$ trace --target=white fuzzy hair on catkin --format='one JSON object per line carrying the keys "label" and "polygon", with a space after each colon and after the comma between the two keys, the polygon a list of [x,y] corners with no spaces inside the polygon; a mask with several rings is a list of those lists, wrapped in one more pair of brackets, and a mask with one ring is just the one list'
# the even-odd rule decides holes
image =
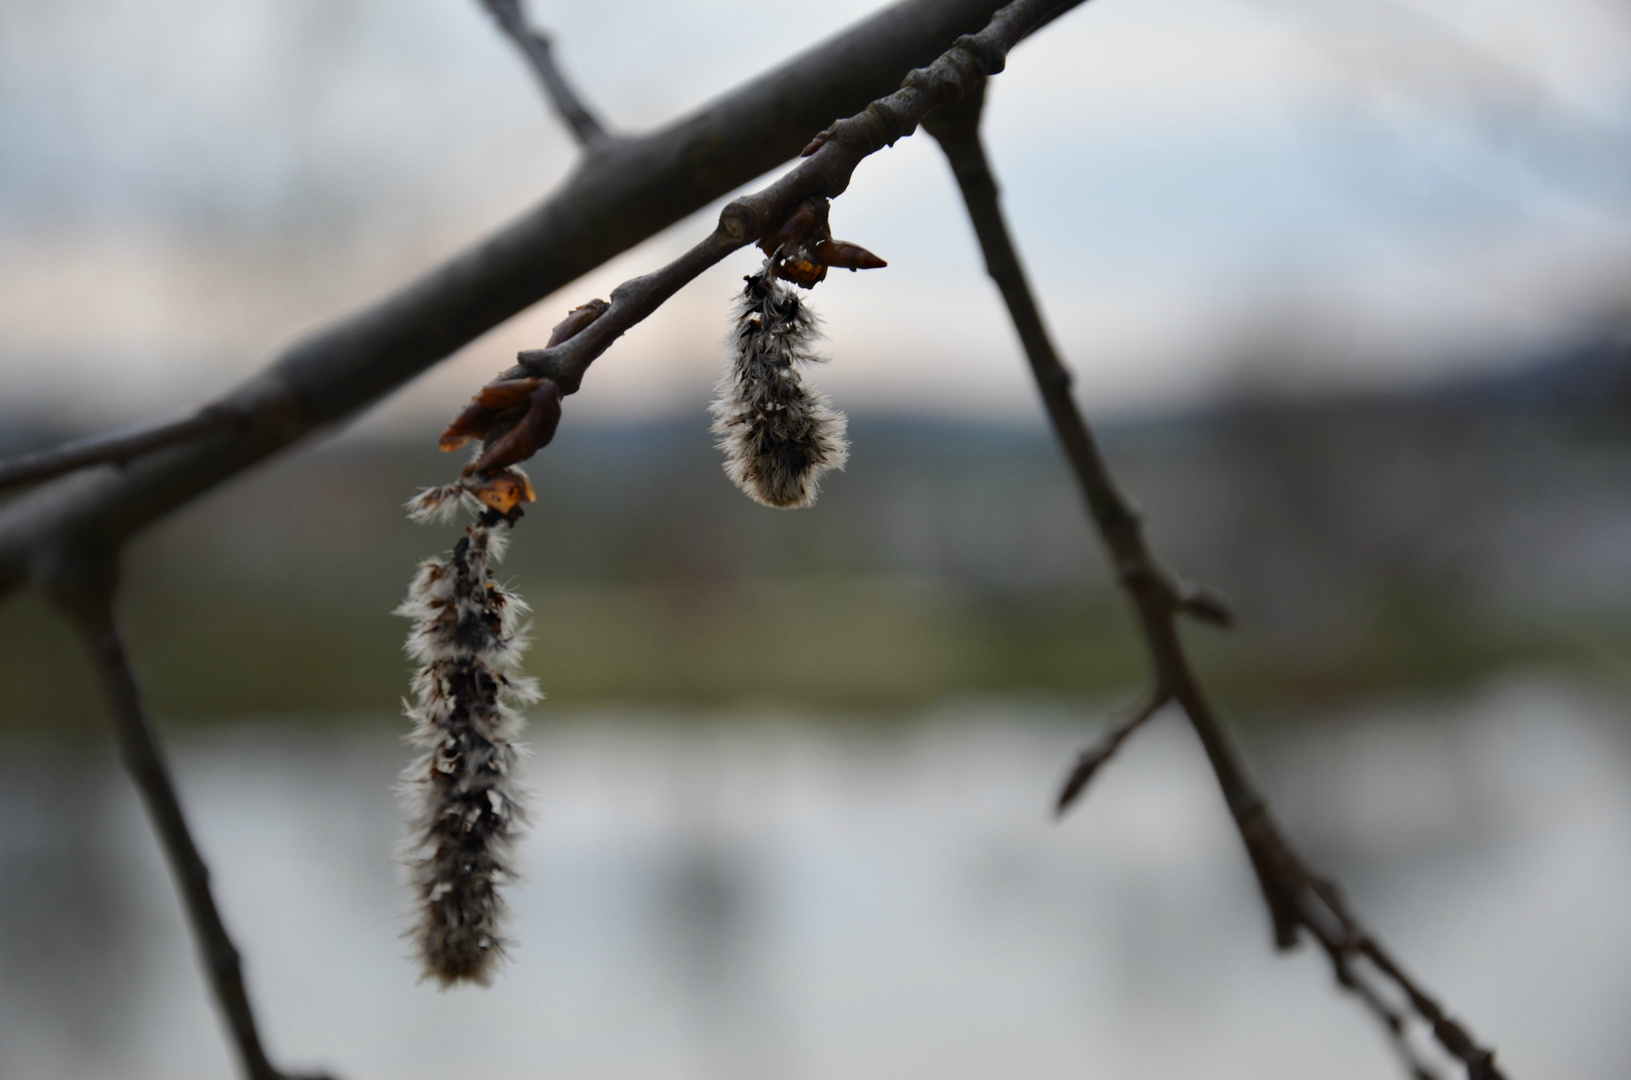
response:
{"label": "white fuzzy hair on catkin", "polygon": [[[417,895],[416,917],[408,935],[415,941],[425,976],[445,988],[464,981],[486,985],[508,945],[501,932],[506,906],[498,888],[515,877],[512,846],[525,818],[516,774],[525,750],[515,742],[523,726],[520,709],[541,696],[532,680],[515,673],[526,644],[521,623],[528,609],[522,600],[492,579],[494,565],[502,557],[504,538],[482,517],[447,557],[422,563],[397,614],[413,620],[405,651],[421,666],[412,680],[413,702],[405,702],[406,715],[415,723],[408,739],[421,753],[402,773],[400,789],[411,813],[402,854],[407,880]],[[418,500],[420,508],[465,502],[456,496]]]}
{"label": "white fuzzy hair on catkin", "polygon": [[826,397],[804,386],[799,367],[823,360],[812,349],[819,336],[818,321],[795,290],[762,271],[746,279],[730,339],[734,355],[731,367],[717,387],[719,396],[709,408],[714,418],[712,430],[726,456],[724,467],[729,479],[754,500],[773,508],[809,507],[816,499],[819,478],[827,471],[844,468],[848,455],[845,415],[832,409]]}

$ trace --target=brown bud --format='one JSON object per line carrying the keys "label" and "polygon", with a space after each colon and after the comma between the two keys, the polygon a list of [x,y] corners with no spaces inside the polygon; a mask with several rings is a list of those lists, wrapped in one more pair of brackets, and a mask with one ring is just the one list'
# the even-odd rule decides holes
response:
{"label": "brown bud", "polygon": [[813,250],[816,257],[826,265],[850,270],[880,268],[887,266],[886,262],[866,249],[851,243],[827,239],[816,243]]}
{"label": "brown bud", "polygon": [[479,437],[492,427],[493,411],[474,400],[457,415],[440,436],[438,445],[441,451],[450,452],[463,446],[473,438]]}
{"label": "brown bud", "polygon": [[440,437],[438,446],[444,453],[458,449],[474,438],[481,438],[517,420],[525,410],[531,394],[541,380],[532,378],[496,381],[486,385],[454,419]]}
{"label": "brown bud", "polygon": [[472,400],[491,409],[500,410],[527,404],[531,394],[542,380],[532,377],[518,379],[494,381],[485,385]]}
{"label": "brown bud", "polygon": [[439,438],[438,448],[444,452],[456,450],[475,438],[485,438],[493,432],[506,428],[520,418],[526,410],[525,405],[498,410],[487,407],[478,400],[473,400],[454,420]]}
{"label": "brown bud", "polygon": [[487,447],[479,459],[462,471],[463,476],[486,475],[527,459],[552,440],[562,414],[560,390],[553,380],[541,378],[530,396],[527,411],[512,428]]}
{"label": "brown bud", "polygon": [[774,257],[781,251],[795,249],[820,226],[819,208],[816,199],[807,199],[800,203],[793,213],[776,229],[762,237],[757,246],[768,256]]}

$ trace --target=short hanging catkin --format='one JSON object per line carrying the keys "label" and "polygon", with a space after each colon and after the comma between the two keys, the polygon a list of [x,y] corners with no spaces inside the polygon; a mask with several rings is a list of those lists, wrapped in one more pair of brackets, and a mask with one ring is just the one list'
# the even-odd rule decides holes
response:
{"label": "short hanging catkin", "polygon": [[734,355],[731,367],[717,387],[719,396],[709,408],[714,417],[712,428],[726,457],[724,468],[731,480],[753,499],[765,505],[782,508],[808,507],[816,500],[819,477],[831,469],[842,469],[848,457],[845,415],[832,409],[826,397],[804,386],[798,366],[822,361],[812,348],[819,335],[817,319],[794,289],[775,279],[766,268],[746,279],[730,340]]}
{"label": "short hanging catkin", "polygon": [[496,531],[504,517],[457,484],[424,492],[409,505],[410,515],[421,521],[443,520],[460,505],[480,515],[447,557],[423,562],[398,613],[415,621],[405,648],[421,666],[412,683],[414,699],[405,709],[414,726],[408,739],[423,752],[403,773],[401,789],[412,810],[403,857],[418,906],[410,936],[415,941],[425,976],[447,987],[462,981],[486,984],[506,950],[501,928],[506,908],[498,887],[514,877],[512,846],[524,818],[516,775],[523,751],[515,742],[523,723],[518,709],[540,697],[533,681],[516,673],[525,644],[520,623],[528,608],[521,599],[492,580],[506,539]]}

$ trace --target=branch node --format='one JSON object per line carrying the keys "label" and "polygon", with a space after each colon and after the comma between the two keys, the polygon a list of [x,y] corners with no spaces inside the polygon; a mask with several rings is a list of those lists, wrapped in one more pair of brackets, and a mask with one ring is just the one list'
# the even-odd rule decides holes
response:
{"label": "branch node", "polygon": [[998,74],[1006,69],[1006,50],[998,49],[976,35],[964,35],[954,42],[953,48],[969,57],[979,79]]}
{"label": "branch node", "polygon": [[749,200],[738,198],[727,204],[720,212],[719,227],[723,234],[734,244],[745,245],[757,239],[763,233],[765,226],[760,209]]}

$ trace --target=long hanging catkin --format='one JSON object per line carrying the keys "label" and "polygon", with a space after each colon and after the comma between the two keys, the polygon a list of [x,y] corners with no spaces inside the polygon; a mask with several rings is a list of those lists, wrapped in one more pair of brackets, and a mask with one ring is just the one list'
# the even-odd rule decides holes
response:
{"label": "long hanging catkin", "polygon": [[448,556],[423,562],[398,613],[415,621],[405,649],[421,665],[412,682],[414,699],[405,712],[414,724],[409,740],[423,752],[402,774],[402,792],[412,808],[403,858],[418,904],[412,936],[426,976],[447,987],[464,980],[486,985],[506,950],[501,928],[506,909],[498,887],[515,877],[511,847],[525,818],[515,773],[524,752],[515,742],[522,726],[519,708],[540,698],[534,682],[516,673],[525,644],[520,623],[528,607],[493,580],[492,573],[503,552],[505,538],[494,531],[503,517],[457,485],[425,492],[409,504],[411,517],[423,521],[442,519],[462,505],[480,514]]}
{"label": "long hanging catkin", "polygon": [[812,348],[819,335],[817,320],[795,290],[762,271],[746,279],[730,340],[735,355],[730,369],[718,385],[718,398],[709,408],[714,417],[712,428],[726,457],[724,468],[731,480],[753,499],[765,505],[782,508],[807,507],[815,501],[820,476],[831,469],[842,469],[848,457],[845,415],[832,409],[826,397],[804,386],[798,366],[822,361]]}

